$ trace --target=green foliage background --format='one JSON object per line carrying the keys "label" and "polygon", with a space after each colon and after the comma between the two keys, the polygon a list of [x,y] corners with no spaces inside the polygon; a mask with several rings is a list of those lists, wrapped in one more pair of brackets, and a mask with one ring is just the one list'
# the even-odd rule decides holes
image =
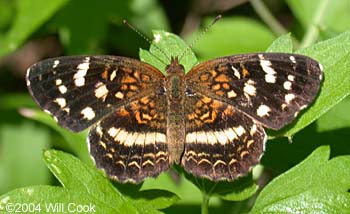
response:
{"label": "green foliage background", "polygon": [[[235,1],[231,3],[206,5],[199,1],[115,0],[94,1],[90,0],[0,0],[0,213],[6,213],[6,204],[10,202],[32,203],[55,202],[67,203],[71,201],[82,204],[93,203],[98,209],[98,213],[195,213],[208,211],[214,213],[297,213],[350,213],[350,110],[350,83],[350,2],[346,0],[299,0],[271,1],[267,0]],[[278,132],[268,132],[271,140],[267,142],[265,154],[260,165],[254,169],[253,173],[232,183],[214,183],[194,178],[177,169],[180,174],[164,173],[156,179],[148,179],[140,186],[115,184],[107,180],[100,171],[96,170],[89,157],[85,141],[86,133],[74,134],[62,129],[49,117],[38,109],[27,92],[24,79],[26,68],[40,59],[61,55],[88,54],[109,54],[133,57],[161,67],[151,56],[159,54],[154,47],[149,49],[146,41],[121,23],[125,18],[150,39],[153,34],[166,34],[162,30],[180,34],[188,45],[198,38],[192,49],[197,58],[190,51],[186,53],[183,63],[188,71],[194,62],[227,55],[252,52],[295,52],[311,56],[320,61],[325,69],[325,78],[318,98],[314,104],[300,115],[295,123]],[[169,56],[181,54],[187,45],[175,37],[173,41],[165,40],[159,45]],[[197,37],[219,12],[224,17],[202,36]]]}

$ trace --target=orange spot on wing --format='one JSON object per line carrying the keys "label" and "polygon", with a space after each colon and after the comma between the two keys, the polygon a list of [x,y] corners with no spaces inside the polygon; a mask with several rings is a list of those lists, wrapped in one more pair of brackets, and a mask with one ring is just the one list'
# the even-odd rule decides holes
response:
{"label": "orange spot on wing", "polygon": [[212,89],[215,90],[219,90],[221,87],[221,85],[219,84],[214,84],[213,86],[212,84]]}
{"label": "orange spot on wing", "polygon": [[222,108],[222,104],[220,102],[214,101],[211,105],[212,108],[216,110],[218,110],[221,106]]}
{"label": "orange spot on wing", "polygon": [[204,96],[201,100],[205,103],[208,104],[206,103],[210,103],[212,99],[208,97]]}
{"label": "orange spot on wing", "polygon": [[229,108],[228,106],[223,112],[226,116],[233,115],[234,113],[233,109]]}
{"label": "orange spot on wing", "polygon": [[229,78],[224,74],[219,74],[221,75],[218,75],[215,79],[216,82],[229,82]]}
{"label": "orange spot on wing", "polygon": [[119,115],[125,117],[129,116],[129,112],[124,108],[121,108],[118,112]]}
{"label": "orange spot on wing", "polygon": [[222,72],[226,70],[226,66],[223,66],[221,65],[216,69],[220,72]]}
{"label": "orange spot on wing", "polygon": [[249,71],[245,68],[243,68],[242,73],[243,77],[247,77],[245,76],[249,75]]}
{"label": "orange spot on wing", "polygon": [[138,124],[147,124],[147,121],[142,120],[141,115],[141,114],[138,110],[135,114],[135,119],[137,120]]}
{"label": "orange spot on wing", "polygon": [[134,77],[138,79],[140,78],[140,74],[138,70],[135,70],[133,74]]}
{"label": "orange spot on wing", "polygon": [[150,100],[149,97],[144,97],[140,99],[140,101],[142,104],[146,104],[149,103]]}
{"label": "orange spot on wing", "polygon": [[214,111],[212,111],[210,115],[211,115],[210,119],[209,117],[203,122],[208,123],[212,123],[216,120],[217,116],[217,113]]}
{"label": "orange spot on wing", "polygon": [[101,75],[101,76],[103,79],[107,79],[108,77],[108,70],[106,67],[105,69]]}
{"label": "orange spot on wing", "polygon": [[211,75],[214,77],[218,74],[217,73],[215,70],[210,70]]}
{"label": "orange spot on wing", "polygon": [[128,85],[124,84],[121,85],[121,90],[127,90],[128,89]]}
{"label": "orange spot on wing", "polygon": [[150,81],[150,76],[143,74],[141,76],[141,80],[144,81],[148,81],[146,82]]}
{"label": "orange spot on wing", "polygon": [[188,120],[192,120],[196,118],[197,117],[196,114],[192,113],[193,114],[190,114],[187,116]]}
{"label": "orange spot on wing", "polygon": [[222,87],[227,90],[230,89],[230,88],[229,84],[225,83],[224,84],[223,82]]}
{"label": "orange spot on wing", "polygon": [[139,88],[135,85],[130,85],[130,90],[135,91],[139,90],[137,89]]}
{"label": "orange spot on wing", "polygon": [[220,90],[218,91],[215,92],[215,93],[220,96],[223,96],[225,92]]}
{"label": "orange spot on wing", "polygon": [[151,101],[149,104],[150,109],[151,108],[155,108],[156,105],[154,101]]}
{"label": "orange spot on wing", "polygon": [[136,81],[136,79],[130,76],[126,76],[120,81],[123,83],[135,83]]}
{"label": "orange spot on wing", "polygon": [[200,76],[200,80],[203,81],[207,81],[209,78],[208,74],[204,74]]}

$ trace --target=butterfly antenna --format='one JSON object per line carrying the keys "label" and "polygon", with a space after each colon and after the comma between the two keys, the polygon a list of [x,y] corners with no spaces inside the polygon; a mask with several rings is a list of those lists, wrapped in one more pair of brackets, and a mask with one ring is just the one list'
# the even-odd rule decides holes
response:
{"label": "butterfly antenna", "polygon": [[203,35],[207,33],[210,28],[220,19],[222,18],[222,16],[220,13],[219,15],[215,17],[213,21],[207,26],[205,28],[195,39],[184,51],[181,55],[180,54],[179,61],[180,61],[188,51],[192,48],[194,44],[198,42],[203,36]]}
{"label": "butterfly antenna", "polygon": [[[150,39],[143,34],[135,27],[126,20],[123,20],[123,24],[124,24],[135,32],[141,37],[145,40],[151,45],[152,45],[152,42]],[[169,59],[170,62],[170,57],[158,46],[155,44],[153,44],[153,46],[157,49]],[[169,64],[165,62],[160,58],[150,52],[150,53],[162,63],[165,65]]]}

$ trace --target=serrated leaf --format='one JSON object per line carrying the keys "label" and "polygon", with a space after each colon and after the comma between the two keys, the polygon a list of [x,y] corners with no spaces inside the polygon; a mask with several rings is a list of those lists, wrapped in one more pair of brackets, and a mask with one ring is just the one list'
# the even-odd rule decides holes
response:
{"label": "serrated leaf", "polygon": [[350,187],[350,171],[348,170],[350,166],[350,156],[341,156],[329,159],[330,150],[328,146],[322,146],[315,150],[312,154],[299,164],[283,174],[279,176],[269,183],[262,191],[258,197],[251,213],[340,213],[348,213],[350,209],[350,194],[348,191]]}
{"label": "serrated leaf", "polygon": [[17,49],[33,32],[51,17],[55,14],[55,12],[64,6],[69,0],[53,0],[49,1],[43,0],[36,0],[32,1],[24,0],[18,0],[17,3],[17,12],[15,20],[13,24],[10,29],[5,36],[0,42],[0,56],[5,55]]}
{"label": "serrated leaf", "polygon": [[[169,192],[163,191],[153,191],[151,196],[141,198],[132,198],[122,194],[100,173],[94,168],[86,165],[73,156],[59,151],[49,150],[44,152],[43,157],[46,164],[64,187],[42,186],[36,186],[23,188],[14,190],[0,197],[0,211],[6,211],[6,204],[11,203],[27,203],[40,204],[42,209],[39,213],[52,213],[53,211],[44,208],[49,204],[55,204],[60,203],[64,208],[61,213],[73,213],[68,208],[69,204],[82,205],[88,205],[94,209],[90,213],[160,213],[158,210],[169,206],[178,200],[177,196]],[[150,195],[150,192],[142,192],[141,190],[140,195]],[[156,197],[160,195],[162,197]]]}
{"label": "serrated leaf", "polygon": [[193,66],[197,64],[197,60],[193,52],[183,40],[174,34],[159,30],[155,30],[153,33],[155,39],[152,43],[149,51],[141,49],[139,54],[141,60],[150,64],[157,68],[165,74],[165,67],[170,64],[171,57],[180,57],[180,63],[185,67],[185,71],[188,72]]}

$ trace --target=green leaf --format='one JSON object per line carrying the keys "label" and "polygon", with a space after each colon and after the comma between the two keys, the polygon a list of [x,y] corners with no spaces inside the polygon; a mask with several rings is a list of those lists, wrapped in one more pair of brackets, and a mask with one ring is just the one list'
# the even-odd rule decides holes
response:
{"label": "green leaf", "polygon": [[13,203],[32,203],[37,205],[41,205],[41,209],[40,213],[51,213],[54,211],[47,209],[47,205],[61,203],[65,209],[61,213],[73,213],[69,209],[70,204],[78,205],[87,205],[94,208],[90,213],[160,213],[158,210],[169,206],[178,200],[177,196],[169,192],[163,191],[141,191],[140,195],[144,197],[133,198],[122,194],[100,173],[95,168],[85,165],[76,158],[63,152],[52,150],[44,151],[43,157],[46,164],[64,187],[44,186],[36,186],[17,189],[10,192],[0,197],[0,212],[6,210],[6,204]]}
{"label": "green leaf", "polygon": [[317,60],[323,65],[324,73],[324,79],[321,86],[320,92],[314,103],[311,106],[301,113],[300,117],[298,117],[296,122],[277,132],[270,132],[274,135],[281,135],[282,132],[284,136],[290,137],[314,121],[350,94],[350,30],[334,38],[318,43],[314,45],[297,51],[296,53],[309,56]]}
{"label": "green leaf", "polygon": [[215,182],[205,179],[201,179],[194,176],[190,174],[185,172],[185,177],[189,180],[201,190],[202,194],[208,195],[209,197],[214,196],[218,196],[224,200],[235,201],[242,201],[247,199],[251,197],[257,191],[258,187],[254,182],[250,173],[248,176],[242,177],[232,182],[223,181]]}
{"label": "green leaf", "polygon": [[51,116],[44,112],[40,110],[36,110],[32,109],[22,108],[20,111],[21,114],[26,117],[37,121],[49,126],[50,127],[59,133],[69,144],[72,149],[79,157],[82,160],[86,163],[93,165],[92,161],[89,155],[88,148],[86,143],[87,131],[82,132],[77,134],[69,131],[60,127],[57,123]]}
{"label": "green leaf", "polygon": [[44,0],[35,0],[31,1],[25,0],[18,0],[17,3],[17,9],[16,7],[17,14],[13,24],[10,29],[5,36],[0,41],[0,56],[5,55],[15,50],[39,27],[56,13],[56,11],[63,7],[69,0],[52,0],[48,1]]}
{"label": "green leaf", "polygon": [[131,16],[131,11],[129,5],[129,1],[104,0],[103,3],[89,0],[72,0],[63,9],[58,12],[50,24],[54,28],[58,28],[61,41],[64,45],[66,52],[70,54],[88,54],[86,53],[96,54],[104,51],[100,49],[105,39],[105,38],[109,36],[108,29],[112,17],[116,23],[121,24],[122,19]]}
{"label": "green leaf", "polygon": [[[33,123],[28,122],[18,125],[5,125],[0,127],[0,193],[3,193],[15,188],[23,186],[45,183],[49,182],[50,178],[49,172],[40,159],[40,155],[43,149],[48,148],[49,136],[47,130],[34,127]],[[31,134],[35,132],[35,136]]]}
{"label": "green leaf", "polygon": [[341,32],[349,29],[350,25],[350,12],[349,14],[350,2],[347,0],[307,0],[309,1],[301,0],[286,0],[287,3],[296,17],[302,24],[306,29],[312,24],[313,18],[317,12],[318,8],[321,4],[321,1],[328,1],[327,9],[325,14],[322,14],[323,18],[323,25],[315,27],[322,28],[330,29],[333,31]]}
{"label": "green leaf", "polygon": [[258,197],[251,213],[340,213],[349,213],[350,207],[350,194],[348,191],[350,187],[350,171],[348,170],[350,166],[350,156],[341,156],[329,159],[330,150],[328,146],[322,146],[317,149],[307,158],[299,164],[283,174],[279,176],[269,183],[262,191]]}
{"label": "green leaf", "polygon": [[1,105],[0,106],[0,110],[5,110],[3,109],[11,110],[15,110],[19,108],[24,106],[33,107],[37,106],[30,95],[27,93],[7,93],[0,95],[0,101]]}
{"label": "green leaf", "polygon": [[268,48],[266,51],[267,52],[275,52],[292,53],[293,51],[293,43],[292,41],[291,34],[288,34],[281,36],[276,39]]}
{"label": "green leaf", "polygon": [[150,29],[161,29],[169,31],[168,30],[170,29],[166,14],[162,6],[155,0],[133,0],[135,1],[131,1],[130,6],[134,14],[131,20],[131,23],[137,23],[137,29],[142,32],[149,32]]}
{"label": "green leaf", "polygon": [[180,63],[185,67],[185,71],[188,72],[193,66],[197,64],[197,60],[193,52],[183,40],[174,34],[159,30],[153,31],[154,39],[152,43],[149,51],[141,49],[139,54],[141,60],[150,64],[157,68],[165,74],[165,67],[170,64],[171,57],[180,57]]}
{"label": "green leaf", "polygon": [[15,2],[13,1],[0,0],[0,32],[3,32],[8,27],[9,27],[14,16],[15,8]]}
{"label": "green leaf", "polygon": [[[271,31],[263,25],[253,19],[241,17],[228,17],[220,20],[211,27],[194,45],[193,50],[197,53],[201,60],[205,60],[238,53],[257,52],[262,52],[272,43],[275,37]],[[199,31],[191,36],[188,40],[195,40],[202,31]],[[213,19],[208,19],[204,26],[208,26]]]}
{"label": "green leaf", "polygon": [[[329,111],[317,120],[317,131],[320,132],[332,131],[333,130],[348,128],[350,127],[350,116],[349,112],[350,106],[350,97],[347,97],[347,98],[343,100],[334,107]],[[339,137],[344,137],[344,135],[340,135]]]}
{"label": "green leaf", "polygon": [[242,201],[247,199],[251,197],[255,194],[258,189],[258,185],[254,182],[251,176],[252,175],[249,175],[241,178],[233,182],[229,182],[224,185],[220,184],[215,188],[214,193],[219,195],[222,199],[230,201]]}
{"label": "green leaf", "polygon": [[174,193],[180,197],[182,201],[179,201],[179,203],[188,204],[200,204],[202,199],[200,190],[193,184],[182,176],[179,175],[179,178],[175,180],[169,174],[175,172],[172,172],[168,173],[164,173],[160,174],[157,178],[153,179],[146,179],[144,183],[142,185],[141,190],[157,189],[161,189],[169,191]]}

